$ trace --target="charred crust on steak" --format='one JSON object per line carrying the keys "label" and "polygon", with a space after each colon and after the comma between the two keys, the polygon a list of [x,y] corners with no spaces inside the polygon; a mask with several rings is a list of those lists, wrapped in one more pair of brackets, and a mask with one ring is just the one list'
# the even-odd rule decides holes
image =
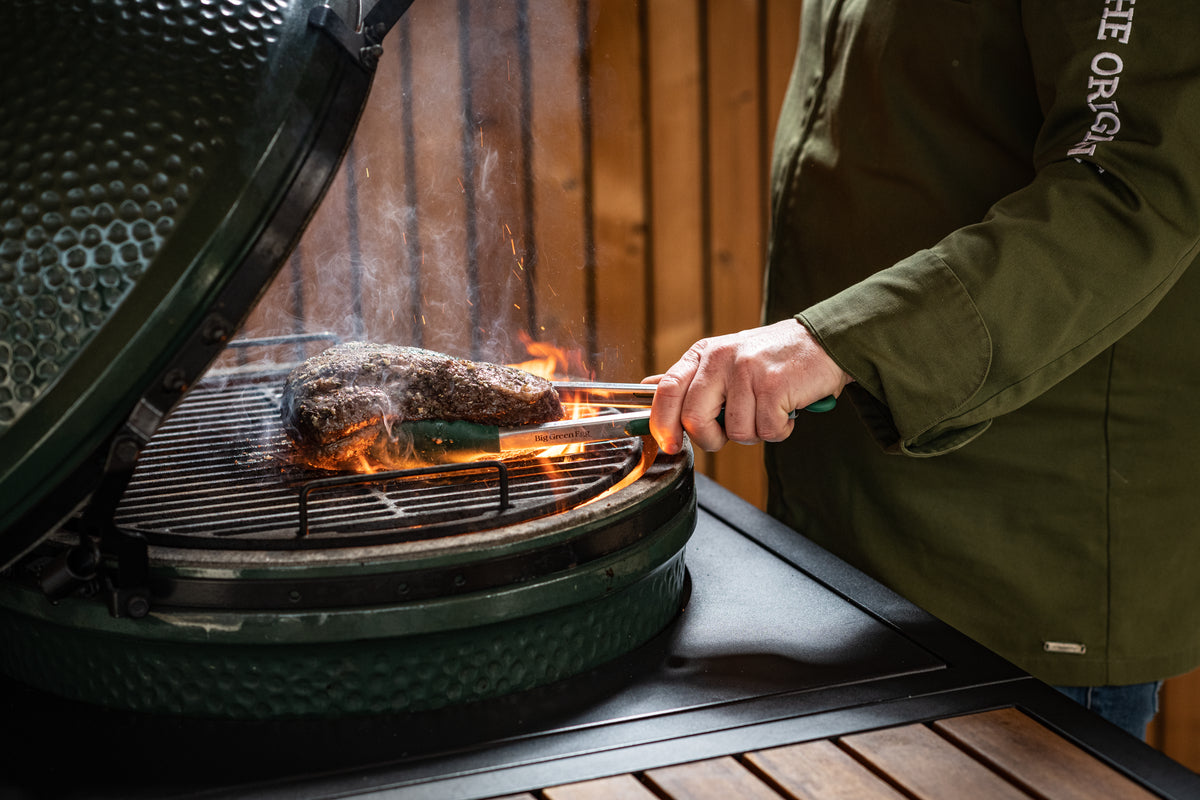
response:
{"label": "charred crust on steak", "polygon": [[561,419],[564,411],[552,382],[514,367],[471,361],[420,348],[359,342],[336,345],[300,364],[287,376],[281,397],[281,417],[285,429],[303,459],[315,467],[338,468],[352,463],[390,437],[394,423],[427,419],[464,420],[488,425],[509,426],[541,423]]}

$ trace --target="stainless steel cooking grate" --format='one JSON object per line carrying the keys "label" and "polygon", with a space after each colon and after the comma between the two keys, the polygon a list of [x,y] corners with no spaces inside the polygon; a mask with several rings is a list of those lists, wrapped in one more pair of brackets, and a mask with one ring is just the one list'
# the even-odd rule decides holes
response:
{"label": "stainless steel cooking grate", "polygon": [[360,483],[326,485],[331,474],[294,466],[288,460],[289,444],[279,425],[279,396],[283,373],[204,382],[192,389],[142,452],[137,467],[114,517],[118,527],[141,534],[151,545],[237,549],[342,547],[436,537],[483,529],[559,512],[600,494],[628,474],[641,460],[640,438],[590,445],[578,455],[458,465],[427,471],[402,471],[359,476]]}

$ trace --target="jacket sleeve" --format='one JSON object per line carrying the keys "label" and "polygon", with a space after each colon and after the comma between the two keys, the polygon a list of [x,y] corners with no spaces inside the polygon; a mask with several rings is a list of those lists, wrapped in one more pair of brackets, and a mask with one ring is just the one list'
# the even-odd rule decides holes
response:
{"label": "jacket sleeve", "polygon": [[1116,0],[1097,2],[1031,0],[1023,5],[1024,27],[1044,120],[1034,150],[1035,176],[1028,184],[996,202],[983,219],[797,315],[856,382],[853,394],[862,414],[884,446],[912,455],[934,455],[955,449],[981,433],[995,417],[1019,408],[1117,341],[1150,312],[1197,255],[1200,226],[1200,47],[1200,5],[1187,2]]}

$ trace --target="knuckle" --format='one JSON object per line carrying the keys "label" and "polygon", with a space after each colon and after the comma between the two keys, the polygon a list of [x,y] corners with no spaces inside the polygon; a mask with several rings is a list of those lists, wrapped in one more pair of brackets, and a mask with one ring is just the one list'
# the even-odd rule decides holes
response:
{"label": "knuckle", "polygon": [[792,432],[795,423],[790,419],[786,419],[784,424],[768,424],[760,428],[759,433],[762,440],[768,442],[779,442],[788,438]]}
{"label": "knuckle", "polygon": [[693,441],[705,452],[716,452],[723,448],[728,440],[723,436],[719,436],[700,439],[693,437]]}

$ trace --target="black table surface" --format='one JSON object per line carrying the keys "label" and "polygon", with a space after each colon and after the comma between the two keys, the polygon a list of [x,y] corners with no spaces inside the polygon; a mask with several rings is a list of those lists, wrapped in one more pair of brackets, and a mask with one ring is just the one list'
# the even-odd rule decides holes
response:
{"label": "black table surface", "polygon": [[1015,707],[1164,798],[1200,798],[1200,777],[1081,708],[702,476],[697,478],[700,515],[686,554],[690,595],[679,617],[649,644],[596,670],[540,689],[442,712],[362,718],[249,722],[165,718],[103,710],[57,699],[8,681],[0,681],[0,708],[9,740],[0,751],[0,798],[141,797],[386,797],[472,800],[700,759],[997,708]]}

